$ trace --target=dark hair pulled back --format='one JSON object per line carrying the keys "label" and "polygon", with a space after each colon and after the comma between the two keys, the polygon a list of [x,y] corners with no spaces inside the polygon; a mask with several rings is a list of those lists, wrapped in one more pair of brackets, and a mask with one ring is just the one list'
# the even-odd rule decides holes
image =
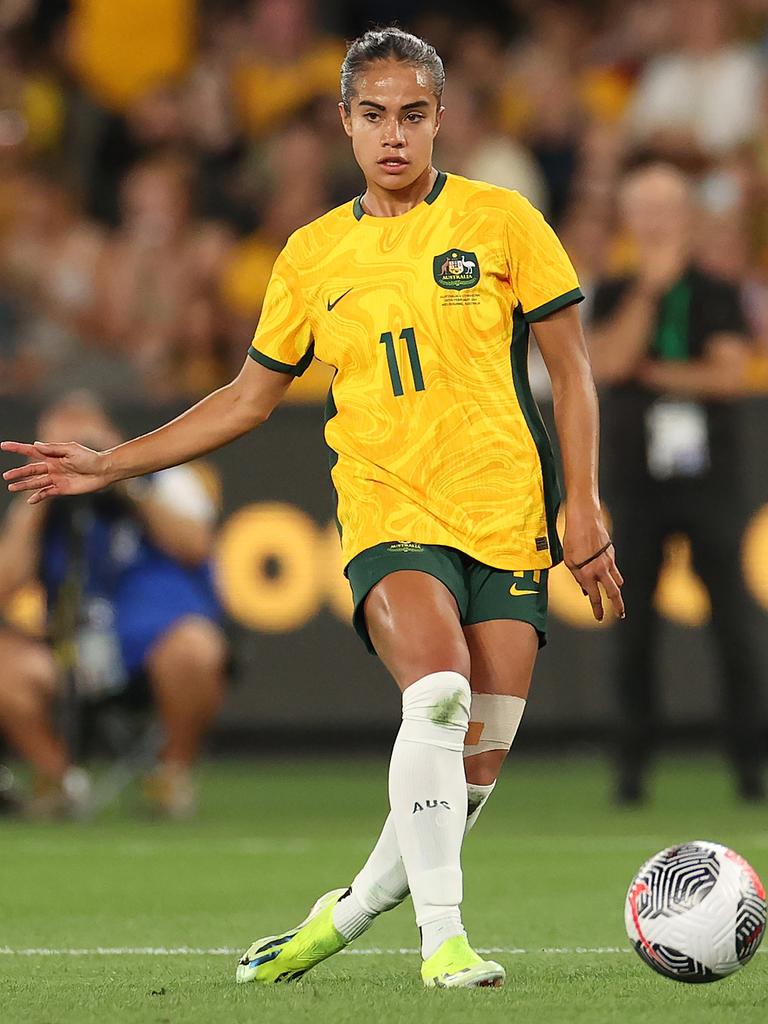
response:
{"label": "dark hair pulled back", "polygon": [[345,110],[349,112],[352,98],[355,94],[357,77],[371,64],[377,61],[391,59],[408,64],[427,73],[431,79],[433,92],[440,103],[445,81],[443,62],[433,46],[422,39],[399,28],[392,26],[370,30],[350,44],[341,69],[341,97]]}

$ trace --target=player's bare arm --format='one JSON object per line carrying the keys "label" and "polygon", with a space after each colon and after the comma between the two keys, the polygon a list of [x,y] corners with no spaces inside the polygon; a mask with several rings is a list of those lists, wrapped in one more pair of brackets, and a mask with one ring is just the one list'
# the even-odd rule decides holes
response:
{"label": "player's bare arm", "polygon": [[265,421],[280,402],[293,377],[266,368],[247,358],[241,371],[233,381],[209,395],[174,420],[147,434],[103,451],[96,451],[74,442],[2,442],[2,450],[32,459],[28,465],[6,471],[3,476],[11,492],[29,491],[28,504],[33,505],[52,497],[92,492],[119,481],[175,466],[211,452],[245,434]]}
{"label": "player's bare arm", "polygon": [[535,324],[534,331],[551,379],[556,423],[560,445],[567,497],[564,554],[566,564],[590,600],[595,618],[600,622],[604,615],[600,585],[604,589],[617,615],[623,617],[624,607],[620,589],[624,581],[616,565],[613,548],[602,518],[598,486],[599,417],[597,399],[585,342],[577,309],[571,305]]}

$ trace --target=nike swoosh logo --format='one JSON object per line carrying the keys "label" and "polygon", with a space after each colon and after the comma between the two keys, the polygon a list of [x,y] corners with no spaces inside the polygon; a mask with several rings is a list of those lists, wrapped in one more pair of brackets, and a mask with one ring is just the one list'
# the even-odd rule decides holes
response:
{"label": "nike swoosh logo", "polygon": [[513,585],[510,589],[509,592],[511,596],[518,596],[535,595],[539,592],[536,590],[521,590]]}
{"label": "nike swoosh logo", "polygon": [[327,310],[330,312],[338,303],[342,299],[353,289],[350,288],[336,299],[332,302],[327,302]]}

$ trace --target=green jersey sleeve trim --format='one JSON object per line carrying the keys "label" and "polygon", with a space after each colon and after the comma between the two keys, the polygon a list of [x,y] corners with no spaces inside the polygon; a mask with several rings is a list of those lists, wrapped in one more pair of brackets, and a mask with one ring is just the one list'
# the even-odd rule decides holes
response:
{"label": "green jersey sleeve trim", "polygon": [[301,376],[306,370],[312,361],[314,354],[314,342],[297,364],[287,364],[274,359],[258,350],[252,344],[248,350],[248,355],[258,363],[271,370],[297,377]]}
{"label": "green jersey sleeve trim", "polygon": [[529,323],[534,323],[559,310],[573,304],[583,301],[584,295],[579,287],[577,287],[549,301],[530,311],[524,313],[525,320]]}

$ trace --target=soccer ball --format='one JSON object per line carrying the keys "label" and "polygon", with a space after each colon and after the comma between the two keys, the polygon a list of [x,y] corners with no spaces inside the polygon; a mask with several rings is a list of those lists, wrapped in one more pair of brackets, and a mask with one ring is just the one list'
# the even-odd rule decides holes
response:
{"label": "soccer ball", "polygon": [[759,947],[766,925],[765,890],[756,872],[743,858],[723,845],[706,841],[692,841],[660,851],[642,866],[630,885],[625,902],[625,923],[630,942],[643,961],[664,977],[687,983],[712,982],[728,976],[748,963]]}

